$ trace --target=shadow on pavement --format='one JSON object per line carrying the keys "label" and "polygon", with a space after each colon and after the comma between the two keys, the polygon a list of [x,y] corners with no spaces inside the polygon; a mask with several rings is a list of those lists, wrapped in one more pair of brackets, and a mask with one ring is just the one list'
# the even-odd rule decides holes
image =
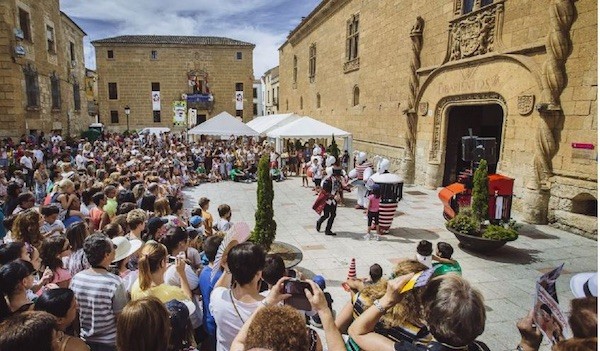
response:
{"label": "shadow on pavement", "polygon": [[[417,242],[423,240],[439,240],[439,235],[433,231],[421,228],[408,228],[403,227],[391,229],[389,234],[386,236],[392,236],[403,239],[408,242],[412,243],[413,242]],[[407,240],[409,239],[415,239],[413,240]]]}
{"label": "shadow on pavement", "polygon": [[537,254],[541,252],[541,250],[516,248],[511,246],[508,244],[492,252],[484,253],[475,252],[466,248],[459,244],[459,248],[464,252],[476,257],[491,261],[503,263],[524,264],[528,264],[541,261],[537,258]]}
{"label": "shadow on pavement", "polygon": [[[392,229],[389,234],[383,235],[381,237],[381,242],[407,243],[413,243],[413,240],[408,240],[399,234],[394,234]],[[336,237],[347,238],[352,239],[358,241],[365,241],[364,238],[365,232],[358,232],[336,231]],[[372,234],[376,233],[372,230]]]}
{"label": "shadow on pavement", "polygon": [[521,228],[519,230],[519,235],[527,237],[536,240],[542,239],[543,240],[554,239],[552,240],[560,239],[560,237],[552,234],[545,233],[537,229],[532,225],[528,224],[522,224]]}

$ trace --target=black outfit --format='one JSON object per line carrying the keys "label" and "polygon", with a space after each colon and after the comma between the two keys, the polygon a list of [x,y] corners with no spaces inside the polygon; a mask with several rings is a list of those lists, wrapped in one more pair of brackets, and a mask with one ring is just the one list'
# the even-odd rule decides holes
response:
{"label": "black outfit", "polygon": [[427,344],[416,343],[412,343],[402,340],[394,344],[394,350],[397,351],[463,351],[490,351],[490,350],[485,343],[479,341],[475,341],[471,343],[463,348],[451,348],[444,345],[438,342],[433,341]]}
{"label": "black outfit", "polygon": [[339,186],[339,182],[337,181],[335,177],[330,177],[324,181],[322,186],[323,190],[328,193],[329,198],[327,201],[323,211],[323,215],[319,219],[317,222],[317,230],[320,231],[320,228],[323,222],[327,219],[327,222],[325,231],[325,235],[336,235],[331,229],[336,216],[337,207],[337,203],[334,197]]}

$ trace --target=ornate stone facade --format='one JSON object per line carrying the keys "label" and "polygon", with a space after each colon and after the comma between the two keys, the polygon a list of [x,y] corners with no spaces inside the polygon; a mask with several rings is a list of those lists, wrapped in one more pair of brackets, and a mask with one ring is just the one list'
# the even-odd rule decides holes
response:
{"label": "ornate stone facade", "polygon": [[[576,224],[597,221],[589,206],[597,199],[597,160],[575,158],[572,143],[589,143],[597,150],[597,3],[592,0],[511,1],[475,1],[472,9],[465,8],[462,0],[448,0],[440,2],[415,2],[398,12],[396,2],[385,0],[373,4],[355,0],[336,1],[324,0],[290,35],[280,49],[280,112],[293,112],[314,117],[353,133],[354,149],[367,151],[371,155],[383,155],[393,160],[390,168],[411,180],[410,173],[414,172],[414,182],[431,187],[441,187],[447,165],[448,143],[450,113],[459,109],[490,105],[499,106],[500,116],[497,172],[515,178],[513,209],[531,223],[550,223],[594,236],[591,226]],[[360,69],[346,73],[346,22],[358,13],[360,20],[358,54],[360,58]],[[312,43],[328,49],[318,51],[315,82],[310,83],[308,75],[308,50]],[[423,20],[422,41],[409,34],[422,26],[414,20],[420,16]],[[293,57],[297,57],[298,79],[292,84]],[[360,104],[353,106],[354,87],[360,87]],[[571,190],[560,195],[567,186]]]}

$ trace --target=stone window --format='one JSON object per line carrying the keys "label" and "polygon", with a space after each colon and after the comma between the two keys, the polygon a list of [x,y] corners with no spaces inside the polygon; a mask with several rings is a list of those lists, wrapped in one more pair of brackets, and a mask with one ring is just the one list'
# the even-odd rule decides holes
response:
{"label": "stone window", "polygon": [[32,39],[31,33],[30,14],[25,10],[21,8],[18,9],[19,17],[19,24],[20,28],[23,33],[23,38],[26,40],[31,41]]}
{"label": "stone window", "polygon": [[52,109],[53,110],[60,110],[61,106],[60,84],[60,80],[58,76],[57,77],[56,72],[52,72],[54,73],[50,76],[51,89]]}
{"label": "stone window", "polygon": [[257,103],[253,103],[253,115],[256,116],[258,115],[258,108]]}
{"label": "stone window", "polygon": [[236,117],[241,117],[239,118],[243,119],[243,110],[236,110]]}
{"label": "stone window", "polygon": [[69,49],[71,62],[74,63],[76,61],[75,48],[75,44],[73,42],[69,42]]}
{"label": "stone window", "polygon": [[117,83],[113,83],[115,82],[111,83],[108,83],[108,92],[109,100],[117,100],[118,98],[118,88]]}
{"label": "stone window", "polygon": [[289,109],[289,102],[286,98],[286,111],[290,110]]}
{"label": "stone window", "polygon": [[74,82],[73,85],[73,92],[74,106],[74,110],[76,111],[80,111],[81,109],[81,101],[80,90],[80,86],[78,82]]}
{"label": "stone window", "polygon": [[267,90],[267,103],[270,103],[271,102],[270,97],[270,92],[271,91]]}
{"label": "stone window", "polygon": [[346,61],[351,61],[358,58],[359,54],[358,50],[359,38],[359,15],[355,13],[347,22],[347,28],[346,51]]}
{"label": "stone window", "polygon": [[300,100],[300,109],[303,109],[303,98],[301,95]]}
{"label": "stone window", "polygon": [[237,52],[236,53],[236,60],[242,60],[243,58],[243,53],[239,51]]}
{"label": "stone window", "polygon": [[358,86],[354,86],[353,91],[353,106],[358,106],[360,102],[360,91]]}
{"label": "stone window", "polygon": [[160,83],[158,82],[152,82],[151,85],[151,91],[160,91]]}
{"label": "stone window", "polygon": [[156,50],[152,50],[151,53],[151,60],[157,60],[158,58],[158,51]]}
{"label": "stone window", "polygon": [[492,4],[495,0],[455,0],[455,15],[460,15],[467,14],[471,12],[475,11],[485,6]]}
{"label": "stone window", "polygon": [[314,43],[310,46],[309,51],[309,78],[310,82],[314,82],[316,73],[316,44]]}
{"label": "stone window", "polygon": [[157,111],[153,111],[153,122],[156,123],[160,123],[161,121],[161,111],[159,110]]}
{"label": "stone window", "polygon": [[26,87],[27,105],[28,108],[39,108],[39,91],[38,74],[36,70],[30,65],[29,65],[24,68],[25,84]]}
{"label": "stone window", "polygon": [[116,124],[120,123],[119,122],[119,114],[117,110],[111,110],[110,113],[111,123]]}
{"label": "stone window", "polygon": [[114,51],[112,50],[107,50],[107,58],[110,59],[114,59]]}
{"label": "stone window", "polygon": [[253,90],[253,98],[257,98],[258,96],[257,88],[254,87]]}
{"label": "stone window", "polygon": [[297,57],[298,56],[294,55],[293,60],[293,83],[295,84],[297,83],[297,79],[298,67],[297,68],[298,62]]}
{"label": "stone window", "polygon": [[52,26],[48,25],[46,27],[47,47],[49,53],[56,54],[55,39],[55,34],[54,29]]}
{"label": "stone window", "polygon": [[235,83],[235,90],[238,91],[243,91],[243,83]]}
{"label": "stone window", "polygon": [[317,108],[321,108],[321,97],[320,93],[317,93],[316,98],[316,106]]}

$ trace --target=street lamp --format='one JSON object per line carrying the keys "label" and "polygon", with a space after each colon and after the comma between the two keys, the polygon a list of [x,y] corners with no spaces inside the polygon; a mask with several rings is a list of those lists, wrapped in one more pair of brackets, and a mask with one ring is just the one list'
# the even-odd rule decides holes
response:
{"label": "street lamp", "polygon": [[126,115],[127,127],[127,132],[129,132],[129,118],[131,111],[130,107],[127,104],[124,108],[124,111]]}

